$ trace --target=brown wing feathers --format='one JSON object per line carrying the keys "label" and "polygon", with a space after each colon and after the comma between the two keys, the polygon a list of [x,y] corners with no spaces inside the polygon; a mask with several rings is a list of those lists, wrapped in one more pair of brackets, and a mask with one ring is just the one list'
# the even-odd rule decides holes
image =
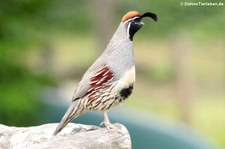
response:
{"label": "brown wing feathers", "polygon": [[[107,66],[103,66],[90,80],[89,85],[91,86],[87,93],[85,94],[90,97],[95,94],[101,89],[105,89],[109,87],[110,86],[109,82],[113,79],[114,75],[113,74]],[[94,100],[90,98],[89,100]]]}

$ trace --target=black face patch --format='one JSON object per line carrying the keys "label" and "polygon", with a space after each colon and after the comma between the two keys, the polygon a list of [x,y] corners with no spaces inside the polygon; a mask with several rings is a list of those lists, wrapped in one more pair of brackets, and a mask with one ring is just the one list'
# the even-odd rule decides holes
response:
{"label": "black face patch", "polygon": [[131,85],[127,88],[123,88],[120,92],[120,96],[125,99],[129,97],[129,95],[131,95],[133,88],[133,84]]}
{"label": "black face patch", "polygon": [[133,21],[135,22],[131,22],[129,30],[129,38],[132,42],[133,40],[133,38],[134,34],[143,26],[139,23],[141,22],[137,22]]}

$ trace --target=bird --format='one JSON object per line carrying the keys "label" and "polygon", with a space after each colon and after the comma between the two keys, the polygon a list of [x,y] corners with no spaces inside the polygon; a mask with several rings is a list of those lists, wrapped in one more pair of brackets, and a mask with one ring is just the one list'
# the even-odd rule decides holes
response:
{"label": "bird", "polygon": [[135,80],[135,65],[133,45],[133,38],[135,34],[144,24],[141,20],[145,17],[148,17],[152,19],[156,22],[158,18],[156,14],[152,12],[147,12],[143,14],[137,11],[129,11],[123,16],[119,25],[111,39],[103,52],[87,70],[84,74],[75,91],[73,95],[72,100],[68,109],[60,122],[54,131],[53,135],[57,135],[67,124],[77,117],[85,113],[90,110],[98,111],[102,111],[104,114],[104,118],[103,122],[105,126],[108,130],[115,129],[113,125],[109,120],[107,112],[110,108],[117,105],[129,97],[132,92]]}

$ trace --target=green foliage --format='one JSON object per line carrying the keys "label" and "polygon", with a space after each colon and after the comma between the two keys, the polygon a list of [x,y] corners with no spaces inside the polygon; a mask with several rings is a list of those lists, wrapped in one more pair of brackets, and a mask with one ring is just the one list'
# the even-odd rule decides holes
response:
{"label": "green foliage", "polygon": [[1,48],[0,69],[0,99],[1,97],[0,104],[0,119],[1,123],[9,125],[25,126],[38,123],[40,119],[37,119],[38,115],[38,110],[40,110],[41,103],[38,98],[38,94],[41,90],[43,85],[51,84],[54,82],[49,76],[45,75],[37,75],[33,73],[27,68],[23,64],[21,59],[19,55],[23,55],[21,51],[13,50],[9,48]]}
{"label": "green foliage", "polygon": [[41,104],[40,100],[38,98],[38,93],[42,90],[43,85],[47,85],[54,84],[54,80],[47,75],[49,74],[44,74],[38,75],[34,73],[27,67],[25,53],[31,48],[34,43],[41,43],[41,40],[36,40],[40,38],[31,32],[33,23],[32,22],[40,13],[45,7],[47,3],[43,0],[37,1],[25,1],[10,0],[8,1],[0,1],[0,17],[1,21],[0,26],[0,119],[1,123],[9,125],[24,126],[37,124],[40,120],[38,118],[38,110],[40,110]]}
{"label": "green foliage", "polygon": [[18,65],[10,63],[2,63],[2,61],[0,61],[1,65],[0,76],[0,91],[1,89],[0,96],[1,100],[0,101],[0,121],[5,124],[12,125],[24,126],[33,124],[37,124],[39,121],[38,117],[38,113],[37,113],[40,108],[41,104],[38,94],[41,90],[43,85],[45,85],[50,83],[53,81],[47,76],[37,76],[33,74],[28,70],[20,65]]}

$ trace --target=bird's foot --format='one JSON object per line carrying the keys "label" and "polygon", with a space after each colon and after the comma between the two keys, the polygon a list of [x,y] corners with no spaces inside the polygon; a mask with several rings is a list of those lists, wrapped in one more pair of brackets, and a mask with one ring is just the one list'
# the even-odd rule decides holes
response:
{"label": "bird's foot", "polygon": [[109,122],[109,123],[106,121],[104,121],[100,123],[100,126],[104,126],[103,125],[105,126],[107,130],[111,131],[115,131],[120,132],[121,130],[121,126],[117,123],[113,124]]}
{"label": "bird's foot", "polygon": [[110,121],[109,120],[106,112],[104,112],[104,120],[101,124],[100,122],[100,126],[105,125],[107,129],[107,130],[111,131],[115,131],[120,132],[121,130],[121,126],[116,123],[114,124],[110,123]]}
{"label": "bird's foot", "polygon": [[118,133],[121,129],[121,126],[119,125],[116,124],[118,123],[113,124],[109,123],[110,124],[104,124],[109,131],[118,131]]}

